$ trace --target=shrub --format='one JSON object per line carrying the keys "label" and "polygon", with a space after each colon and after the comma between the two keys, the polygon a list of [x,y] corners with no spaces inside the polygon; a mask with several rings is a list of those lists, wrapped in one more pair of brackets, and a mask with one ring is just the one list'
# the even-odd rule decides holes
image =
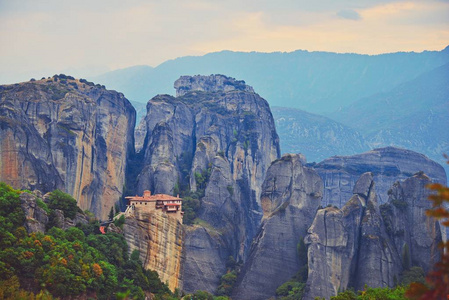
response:
{"label": "shrub", "polygon": [[75,199],[68,194],[65,193],[59,190],[56,190],[51,193],[49,200],[48,207],[51,209],[58,209],[63,211],[65,217],[71,218],[71,219],[75,218],[77,212],[78,212],[82,213],[81,209],[77,206],[77,203]]}

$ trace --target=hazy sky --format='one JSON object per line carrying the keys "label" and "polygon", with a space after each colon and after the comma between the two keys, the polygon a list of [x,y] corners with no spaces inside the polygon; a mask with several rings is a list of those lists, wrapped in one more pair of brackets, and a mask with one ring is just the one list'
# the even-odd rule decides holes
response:
{"label": "hazy sky", "polygon": [[0,0],[0,83],[9,83],[34,77],[50,76],[62,72],[79,76],[88,76],[119,68],[137,65],[156,66],[166,60],[188,55],[198,55],[223,50],[271,52],[276,51],[291,51],[299,49],[374,54],[401,51],[441,50],[449,44],[449,1],[437,0],[386,1],[366,0],[282,0],[263,1],[226,0],[214,1],[190,0],[181,1],[95,0],[66,1],[62,0]]}

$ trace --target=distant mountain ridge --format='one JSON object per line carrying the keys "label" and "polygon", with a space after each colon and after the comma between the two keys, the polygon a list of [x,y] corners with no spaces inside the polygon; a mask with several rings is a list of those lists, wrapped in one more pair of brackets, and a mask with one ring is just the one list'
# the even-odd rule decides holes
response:
{"label": "distant mountain ridge", "polygon": [[189,56],[167,61],[154,68],[143,66],[132,67],[107,73],[90,79],[122,92],[133,101],[145,102],[157,94],[173,94],[173,81],[183,75],[208,74],[223,74],[237,78],[242,78],[272,105],[297,108],[316,113],[329,113],[351,104],[357,100],[381,92],[385,92],[404,82],[411,80],[423,73],[443,65],[449,62],[449,46],[441,51],[425,51],[420,53],[404,52],[377,55],[343,54],[324,52],[311,52],[300,50],[288,53],[274,52],[276,53],[240,52],[225,51],[212,53],[201,56]]}
{"label": "distant mountain ridge", "polygon": [[445,160],[442,155],[444,153],[449,154],[449,63],[423,74],[412,80],[404,83],[385,93],[381,93],[359,100],[352,105],[333,115],[333,118],[359,131],[365,136],[367,144],[372,148],[394,145],[423,153],[445,166]]}
{"label": "distant mountain ridge", "polygon": [[282,153],[300,153],[304,154],[308,162],[318,162],[337,154],[340,155],[348,155],[367,151],[369,148],[362,134],[348,126],[323,116],[309,113],[305,111],[297,109],[276,106],[271,108],[276,125],[276,129],[280,138],[281,147]]}

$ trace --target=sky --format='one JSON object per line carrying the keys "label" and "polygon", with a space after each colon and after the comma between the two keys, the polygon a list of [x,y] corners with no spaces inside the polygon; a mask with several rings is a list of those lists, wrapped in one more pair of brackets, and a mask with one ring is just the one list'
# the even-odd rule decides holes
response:
{"label": "sky", "polygon": [[200,55],[221,50],[271,52],[277,51],[286,52],[297,50],[341,52],[372,54],[406,51],[443,50],[449,43],[449,0],[417,0],[403,1],[389,0],[279,0],[275,1],[257,0],[182,0],[145,0],[79,0],[75,1],[53,0],[0,0],[0,83],[10,83],[63,73],[79,77],[94,76],[113,70],[136,65],[156,66],[167,60],[190,55]]}

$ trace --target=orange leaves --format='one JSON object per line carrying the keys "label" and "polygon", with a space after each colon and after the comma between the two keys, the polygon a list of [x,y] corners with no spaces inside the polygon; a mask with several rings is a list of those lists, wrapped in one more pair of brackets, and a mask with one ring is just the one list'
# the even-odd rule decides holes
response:
{"label": "orange leaves", "polygon": [[67,266],[67,260],[64,258],[63,257],[60,261],[61,264],[65,266]]}
{"label": "orange leaves", "polygon": [[433,207],[437,207],[441,205],[444,201],[449,201],[449,188],[438,183],[435,183],[425,186],[429,189],[437,193],[433,194],[428,197],[433,203]]}
{"label": "orange leaves", "polygon": [[103,273],[103,271],[100,265],[96,263],[95,263],[93,264],[92,265],[92,270],[96,277],[100,277]]}
{"label": "orange leaves", "polygon": [[40,242],[41,241],[36,239],[34,242],[35,246],[40,247],[42,247],[42,243]]}
{"label": "orange leaves", "polygon": [[33,257],[34,255],[34,253],[29,251],[25,251],[24,253],[23,251],[23,255],[25,259],[29,259]]}

